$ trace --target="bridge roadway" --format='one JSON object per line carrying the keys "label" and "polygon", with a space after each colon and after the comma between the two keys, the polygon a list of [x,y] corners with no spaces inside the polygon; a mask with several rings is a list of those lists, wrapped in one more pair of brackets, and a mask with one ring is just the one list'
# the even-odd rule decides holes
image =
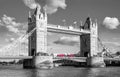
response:
{"label": "bridge roadway", "polygon": [[64,33],[64,34],[77,35],[86,34],[90,34],[90,30],[78,29],[76,29],[72,27],[73,28],[61,26],[56,27],[58,26],[55,27],[51,26],[47,26],[47,31],[50,32]]}
{"label": "bridge roadway", "polygon": [[64,59],[65,60],[70,60],[78,62],[86,62],[87,57],[57,57],[53,58],[53,61],[62,60]]}
{"label": "bridge roadway", "polygon": [[[87,57],[57,57],[53,58],[53,61],[62,60],[64,59],[65,60],[70,60],[80,62],[86,62]],[[0,59],[32,59],[34,57],[32,56],[0,56]],[[120,58],[104,58],[104,61],[120,61]]]}

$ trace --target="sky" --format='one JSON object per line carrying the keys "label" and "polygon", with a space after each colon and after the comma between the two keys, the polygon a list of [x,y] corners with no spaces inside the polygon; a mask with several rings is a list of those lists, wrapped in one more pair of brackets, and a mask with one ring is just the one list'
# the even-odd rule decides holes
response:
{"label": "sky", "polygon": [[[89,16],[94,22],[96,18],[98,22],[98,24],[99,36],[102,41],[103,44],[111,50],[111,52],[113,52],[120,51],[120,28],[120,22],[119,24],[120,16],[120,9],[119,11],[120,4],[120,0],[67,0],[61,4],[57,4],[59,5],[57,11],[55,8],[54,10],[55,12],[51,14],[51,11],[48,15],[48,22],[49,24],[60,25],[64,25],[63,21],[66,21],[66,26],[69,26],[74,24],[74,22],[77,22],[78,27],[79,26],[81,21],[84,23],[87,17]],[[0,0],[0,41],[0,48],[1,48],[11,43],[21,36],[23,33],[24,35],[27,29],[27,23],[28,15],[29,11],[33,12],[34,10],[35,9],[31,9],[27,6],[25,4],[23,1],[24,0]],[[79,38],[79,36],[74,36],[62,34],[52,33],[48,33],[48,52],[53,53],[76,53],[80,51]],[[42,4],[40,0],[36,0],[36,3]],[[46,0],[48,1],[50,0]]]}

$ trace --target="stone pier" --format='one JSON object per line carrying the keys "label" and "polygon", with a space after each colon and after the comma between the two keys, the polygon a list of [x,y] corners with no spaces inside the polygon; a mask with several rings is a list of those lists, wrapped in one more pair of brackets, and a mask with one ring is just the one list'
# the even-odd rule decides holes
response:
{"label": "stone pier", "polygon": [[105,65],[103,57],[88,57],[87,60],[87,66],[90,67],[105,67]]}

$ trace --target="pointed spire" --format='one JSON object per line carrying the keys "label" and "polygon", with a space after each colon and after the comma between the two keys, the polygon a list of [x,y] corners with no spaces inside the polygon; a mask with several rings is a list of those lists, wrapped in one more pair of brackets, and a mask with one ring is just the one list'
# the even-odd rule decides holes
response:
{"label": "pointed spire", "polygon": [[34,14],[36,15],[37,13],[37,9],[36,7]]}
{"label": "pointed spire", "polygon": [[29,10],[29,18],[31,18],[31,12]]}
{"label": "pointed spire", "polygon": [[38,4],[35,10],[34,14],[40,14],[41,6],[39,5]]}
{"label": "pointed spire", "polygon": [[89,16],[86,20],[86,22],[90,28],[91,21],[91,18]]}
{"label": "pointed spire", "polygon": [[91,23],[91,18],[89,17],[88,16],[83,27],[85,29],[90,29],[91,24],[92,22]]}
{"label": "pointed spire", "polygon": [[45,17],[47,17],[46,8],[44,8]]}
{"label": "pointed spire", "polygon": [[39,4],[37,7],[37,14],[40,14],[41,6]]}
{"label": "pointed spire", "polygon": [[92,24],[91,17],[89,13],[88,14],[88,18],[85,20],[87,20],[91,23],[89,24]]}

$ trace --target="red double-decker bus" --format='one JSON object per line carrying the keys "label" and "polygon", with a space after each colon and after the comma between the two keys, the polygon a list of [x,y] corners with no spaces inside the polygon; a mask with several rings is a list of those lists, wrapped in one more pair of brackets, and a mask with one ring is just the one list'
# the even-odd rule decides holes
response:
{"label": "red double-decker bus", "polygon": [[75,54],[57,54],[57,57],[75,57]]}
{"label": "red double-decker bus", "polygon": [[67,55],[63,54],[57,54],[57,57],[65,57]]}

